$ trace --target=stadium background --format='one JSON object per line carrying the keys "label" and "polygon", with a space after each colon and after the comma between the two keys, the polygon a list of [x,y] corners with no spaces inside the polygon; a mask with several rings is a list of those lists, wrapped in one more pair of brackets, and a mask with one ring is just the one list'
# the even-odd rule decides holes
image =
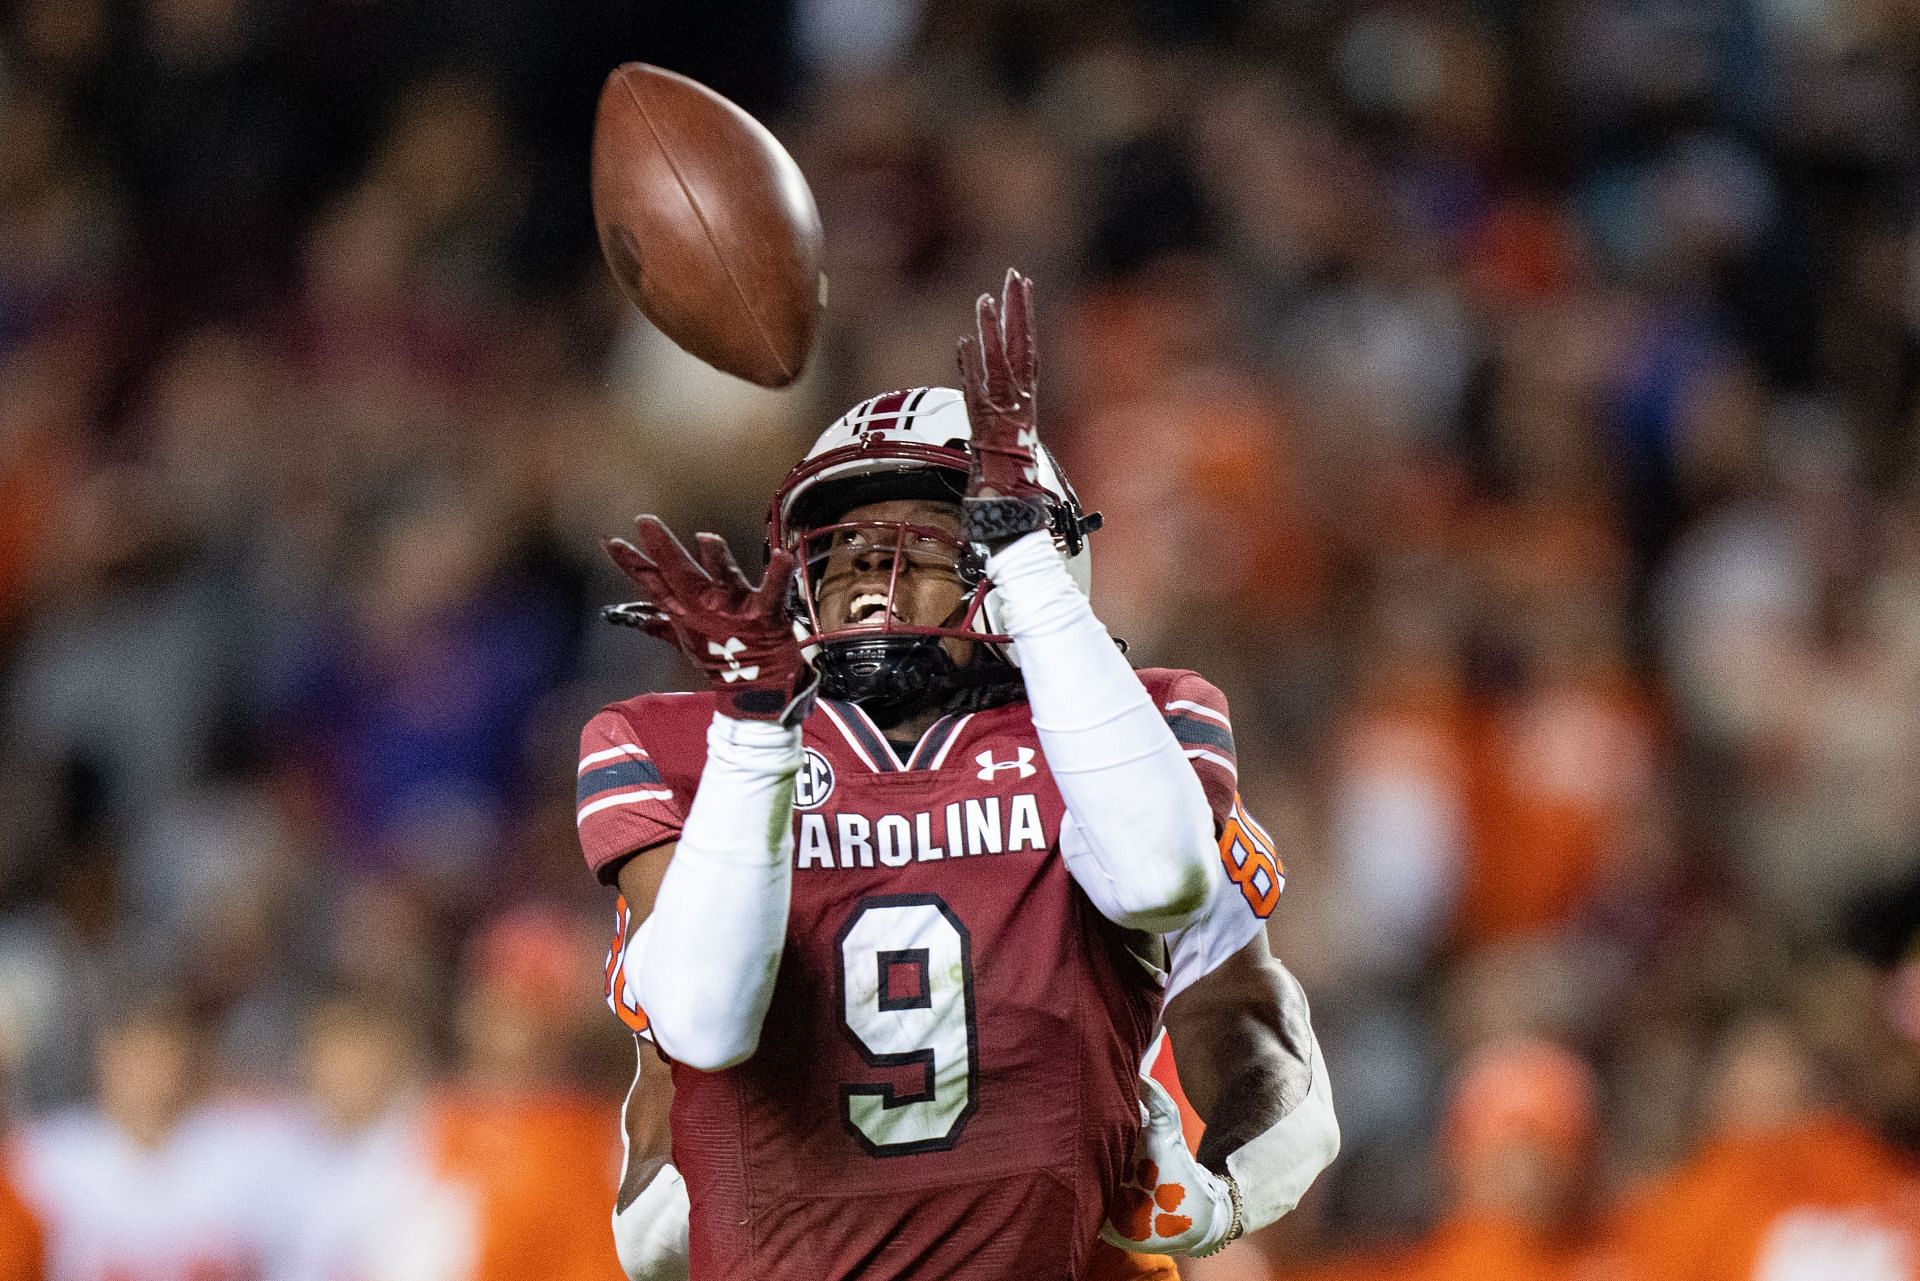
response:
{"label": "stadium background", "polygon": [[[613,1116],[631,1060],[597,993],[610,907],[575,852],[568,781],[578,726],[603,701],[685,676],[656,648],[594,620],[624,590],[595,545],[643,509],[756,546],[767,493],[816,428],[864,394],[951,377],[951,347],[976,294],[1017,263],[1040,282],[1045,428],[1108,529],[1095,540],[1096,606],[1140,661],[1200,667],[1233,698],[1245,797],[1286,851],[1291,877],[1272,938],[1315,996],[1347,1149],[1298,1215],[1195,1275],[1293,1276],[1347,1252],[1442,1236],[1501,1197],[1602,1252],[1673,1220],[1903,1187],[1902,1145],[1920,1132],[1920,512],[1916,502],[1916,105],[1920,12],[1896,0],[1364,4],[1319,0],[718,0],[668,7],[558,0],[4,0],[0,24],[0,1096],[18,1144],[83,1108],[157,1135],[183,1110],[245,1108],[270,1139],[220,1149],[224,1183],[284,1198],[255,1216],[271,1253],[231,1275],[299,1276],[279,1252],[330,1199],[287,1173],[322,1171],[395,1100],[437,1143],[438,1177],[479,1207],[435,1278],[604,1277]],[[591,107],[606,69],[637,57],[701,77],[770,120],[812,179],[828,233],[832,303],[810,373],[795,391],[767,394],[694,367],[623,307],[595,257],[585,196]],[[1548,1266],[1485,1253],[1477,1276],[1549,1276]],[[102,1223],[52,1223],[55,1257]],[[1498,1047],[1545,1035],[1576,1061]],[[1739,1178],[1795,1171],[1770,1202]]]}

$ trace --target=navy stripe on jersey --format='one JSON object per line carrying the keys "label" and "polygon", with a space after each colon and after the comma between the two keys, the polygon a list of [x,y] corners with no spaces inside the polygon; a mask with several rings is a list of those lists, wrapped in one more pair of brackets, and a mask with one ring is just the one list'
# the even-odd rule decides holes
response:
{"label": "navy stripe on jersey", "polygon": [[928,769],[958,727],[961,719],[950,715],[935,722],[923,735],[908,763],[908,769]]}
{"label": "navy stripe on jersey", "polygon": [[1236,755],[1234,740],[1231,730],[1226,726],[1197,717],[1174,712],[1165,718],[1178,741],[1185,745],[1212,747],[1230,756]]}
{"label": "navy stripe on jersey", "polygon": [[662,777],[657,767],[650,761],[627,758],[587,772],[578,778],[576,804],[583,803],[593,796],[611,789],[661,783]]}
{"label": "navy stripe on jersey", "polygon": [[838,715],[838,719],[848,735],[864,752],[878,771],[885,772],[897,772],[901,767],[892,747],[877,731],[863,712],[856,705],[840,700],[821,700],[829,705]]}

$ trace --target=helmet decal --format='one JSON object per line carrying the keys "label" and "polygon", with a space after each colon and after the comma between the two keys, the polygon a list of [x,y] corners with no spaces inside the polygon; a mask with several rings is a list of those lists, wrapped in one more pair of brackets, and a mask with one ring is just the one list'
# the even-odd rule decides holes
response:
{"label": "helmet decal", "polygon": [[848,412],[844,417],[856,437],[863,439],[892,430],[904,430],[909,428],[916,411],[931,390],[927,387],[886,393],[869,399]]}

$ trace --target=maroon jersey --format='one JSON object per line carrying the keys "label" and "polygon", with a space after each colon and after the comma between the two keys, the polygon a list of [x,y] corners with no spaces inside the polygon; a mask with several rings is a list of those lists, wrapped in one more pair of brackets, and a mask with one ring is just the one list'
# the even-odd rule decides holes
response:
{"label": "maroon jersey", "polygon": [[[1072,1278],[1084,1269],[1110,1194],[1121,1184],[1139,1121],[1135,1077],[1158,1016],[1163,980],[1156,945],[1105,920],[1071,879],[1057,849],[1064,812],[1024,702],[940,720],[903,763],[858,707],[824,699],[804,726],[804,761],[797,779],[793,886],[786,947],[757,1053],[741,1066],[711,1074],[674,1065],[673,1158],[689,1185],[693,1276],[699,1281],[861,1278]],[[585,731],[579,789],[580,836],[590,864],[603,873],[629,853],[676,839],[703,767],[710,696],[647,695],[603,709]],[[1181,739],[1224,824],[1233,804],[1233,745],[1220,693],[1191,672],[1140,673]],[[645,1015],[622,1010],[637,1031]]]}

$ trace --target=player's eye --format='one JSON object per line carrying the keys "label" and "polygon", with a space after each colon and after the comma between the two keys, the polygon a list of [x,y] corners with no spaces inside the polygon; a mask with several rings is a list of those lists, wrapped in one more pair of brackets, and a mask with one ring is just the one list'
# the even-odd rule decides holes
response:
{"label": "player's eye", "polygon": [[912,537],[906,544],[905,553],[910,563],[924,567],[950,569],[955,566],[959,558],[958,549],[937,539],[922,537]]}
{"label": "player's eye", "polygon": [[824,529],[806,537],[803,547],[809,574],[817,583],[872,569],[890,567],[895,557],[917,571],[934,571],[946,574],[963,574],[969,551],[958,540],[941,537],[938,533],[899,524]]}

